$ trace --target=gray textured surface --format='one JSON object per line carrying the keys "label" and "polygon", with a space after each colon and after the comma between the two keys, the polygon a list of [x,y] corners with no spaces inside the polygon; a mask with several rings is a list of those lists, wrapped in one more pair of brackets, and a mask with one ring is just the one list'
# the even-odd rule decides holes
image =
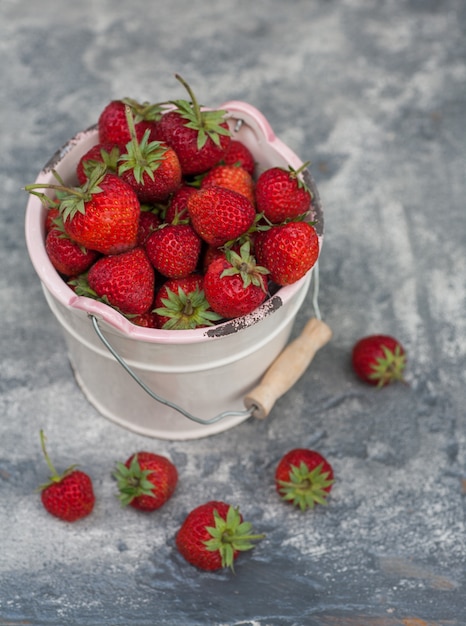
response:
{"label": "gray textured surface", "polygon": [[[466,17],[464,0],[343,0],[162,2],[3,0],[0,11],[2,145],[1,156],[1,288],[0,555],[0,624],[83,626],[221,625],[274,626],[437,626],[466,624],[465,537],[465,377],[466,215],[465,211]],[[60,328],[48,309],[25,249],[23,227],[26,194],[20,188],[31,181],[54,151],[78,130],[91,125],[110,98],[126,96],[154,100],[181,93],[172,75],[177,71],[187,78],[203,101],[246,100],[264,112],[279,137],[312,166],[325,209],[326,240],[321,261],[320,307],[335,335],[293,390],[279,401],[267,422],[250,421],[212,438],[178,443],[148,439],[128,432],[99,416],[80,393],[69,367]],[[174,548],[174,533],[189,509],[212,497],[238,504],[243,512],[267,538],[238,562],[236,573],[201,573],[185,563]],[[114,463],[140,447],[169,455],[179,468],[181,482],[174,498],[153,516],[119,509],[111,473]],[[333,462],[337,479],[328,507],[303,515],[278,502],[271,480],[280,455],[297,444],[317,448]],[[75,525],[62,524],[44,513],[34,489],[48,475],[39,447],[38,428],[45,428],[54,461],[61,466],[76,461],[93,476],[98,501],[93,516]],[[379,393],[355,381],[349,366],[349,352],[356,338],[376,331],[397,335],[409,352],[409,386],[394,386]],[[306,301],[297,321],[297,330],[313,309]]]}

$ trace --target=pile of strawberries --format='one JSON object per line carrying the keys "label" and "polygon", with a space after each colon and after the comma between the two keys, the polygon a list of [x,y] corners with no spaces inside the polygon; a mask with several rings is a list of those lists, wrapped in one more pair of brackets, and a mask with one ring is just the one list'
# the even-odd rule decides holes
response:
{"label": "pile of strawberries", "polygon": [[128,98],[109,102],[98,118],[98,143],[82,156],[76,168],[78,186],[69,186],[55,171],[56,183],[27,185],[26,190],[39,197],[48,210],[45,246],[51,262],[75,293],[99,300],[115,308],[134,323],[148,328],[187,329],[207,326],[250,313],[280,287],[298,281],[313,267],[319,255],[319,240],[311,222],[312,194],[302,179],[302,169],[272,167],[259,174],[252,153],[242,142],[233,139],[223,110],[211,110],[199,105],[189,85],[177,75],[191,99],[156,103],[140,103]]}

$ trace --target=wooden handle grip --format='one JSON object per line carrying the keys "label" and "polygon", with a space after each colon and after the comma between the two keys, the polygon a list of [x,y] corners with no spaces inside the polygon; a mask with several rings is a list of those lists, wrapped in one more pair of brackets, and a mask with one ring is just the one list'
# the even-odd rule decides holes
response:
{"label": "wooden handle grip", "polygon": [[290,343],[275,360],[264,375],[261,381],[244,399],[245,406],[249,409],[254,408],[253,416],[261,419],[265,419],[278,399],[295,384],[307,368],[318,350],[330,340],[332,332],[328,325],[322,321],[312,317],[306,324],[301,334]]}

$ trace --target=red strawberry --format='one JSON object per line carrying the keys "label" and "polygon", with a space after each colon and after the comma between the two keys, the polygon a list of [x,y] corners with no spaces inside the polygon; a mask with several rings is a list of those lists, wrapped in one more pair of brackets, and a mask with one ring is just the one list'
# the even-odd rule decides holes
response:
{"label": "red strawberry", "polygon": [[94,250],[87,250],[73,241],[65,232],[62,225],[56,224],[47,234],[45,242],[46,251],[51,262],[55,269],[60,273],[66,276],[75,276],[84,272],[98,259],[99,253]]}
{"label": "red strawberry", "polygon": [[107,166],[107,170],[113,173],[117,173],[118,160],[120,156],[120,147],[110,144],[97,144],[92,147],[82,156],[77,165],[76,172],[79,183],[83,185],[89,177],[92,170],[98,163],[103,163]]}
{"label": "red strawberry", "polygon": [[406,364],[406,357],[404,348],[397,339],[387,335],[371,335],[363,338],[356,342],[352,351],[352,365],[355,372],[365,383],[379,387],[385,386],[395,381],[400,381],[404,382],[403,375]]}
{"label": "red strawberry", "polygon": [[313,267],[319,256],[319,242],[317,234],[313,226],[306,221],[298,221],[274,226],[268,230],[257,233],[255,240],[255,252],[258,262],[269,270],[271,280],[281,286],[294,283],[301,278]]}
{"label": "red strawberry", "polygon": [[203,240],[209,244],[218,247],[229,241],[237,238],[246,232],[254,222],[256,214],[254,207],[248,199],[234,191],[219,187],[210,187],[199,190],[188,198],[187,205],[192,226]]}
{"label": "red strawberry", "polygon": [[159,328],[158,323],[157,315],[150,310],[145,313],[140,314],[129,318],[132,323],[138,326],[145,328],[154,329]]}
{"label": "red strawberry", "polygon": [[197,266],[201,249],[201,239],[189,224],[165,224],[160,227],[150,236],[145,245],[146,252],[153,266],[159,273],[168,278],[181,278],[194,272]]}
{"label": "red strawberry", "polygon": [[241,552],[249,550],[254,547],[253,541],[261,540],[265,535],[251,534],[252,526],[249,522],[244,522],[239,510],[222,501],[210,501],[192,510],[185,519],[176,536],[176,546],[182,556],[191,564],[201,569],[209,571],[216,570],[226,567],[234,569],[234,562]]}
{"label": "red strawberry", "polygon": [[137,240],[137,234],[140,210],[140,203],[133,189],[118,177],[106,171],[104,163],[96,165],[86,183],[80,187],[66,187],[56,173],[60,184],[36,184],[25,186],[26,190],[40,198],[44,205],[50,207],[51,200],[44,194],[37,191],[37,189],[55,189],[59,195],[60,202],[59,207],[65,230],[75,242],[87,248],[106,254],[116,254],[135,247]]}
{"label": "red strawberry", "polygon": [[214,185],[229,189],[241,194],[248,198],[251,204],[255,205],[254,182],[251,175],[242,167],[234,165],[217,165],[210,169],[203,177],[200,184],[201,189]]}
{"label": "red strawberry", "polygon": [[41,498],[44,508],[52,515],[59,518],[64,521],[73,522],[85,517],[91,513],[95,503],[95,497],[91,478],[85,473],[79,470],[75,469],[75,465],[71,466],[60,475],[58,475],[48,456],[45,445],[45,436],[42,430],[40,432],[41,444],[45,459],[50,470],[51,474],[48,482],[40,487],[41,494]]}
{"label": "red strawberry", "polygon": [[256,198],[257,210],[262,213],[271,222],[277,224],[305,213],[310,209],[312,196],[309,189],[300,177],[301,172],[307,167],[308,163],[304,163],[297,171],[290,166],[288,170],[278,167],[273,167],[264,171],[259,177],[256,184]]}
{"label": "red strawberry", "polygon": [[157,320],[157,327],[166,330],[183,330],[209,326],[222,318],[210,309],[203,290],[203,276],[199,274],[192,274],[186,277],[178,279],[172,279],[165,282],[156,294],[154,314]]}
{"label": "red strawberry", "polygon": [[198,190],[194,187],[183,183],[174,193],[168,204],[165,220],[169,223],[173,222],[176,218],[177,222],[189,220],[189,216],[187,208],[187,201],[190,196]]}
{"label": "red strawberry", "polygon": [[237,140],[232,140],[227,147],[223,155],[221,162],[227,165],[239,165],[252,175],[255,173],[255,161],[253,156],[249,149],[241,142]]}
{"label": "red strawberry", "polygon": [[140,451],[130,456],[125,463],[118,463],[114,475],[117,480],[119,494],[119,498],[123,506],[131,506],[139,510],[152,511],[159,508],[167,502],[174,493],[178,480],[178,474],[176,466],[166,457],[146,451]]}
{"label": "red strawberry", "polygon": [[184,176],[196,175],[204,172],[219,162],[231,140],[231,134],[225,119],[226,112],[221,110],[205,110],[198,103],[190,87],[180,76],[176,75],[176,77],[188,91],[191,101],[177,100],[171,103],[176,107],[163,115],[157,124],[156,139],[163,141],[174,149],[179,158]]}
{"label": "red strawberry", "polygon": [[250,254],[250,246],[248,241],[241,246],[239,254],[230,249],[224,254],[210,263],[204,275],[204,289],[205,295],[212,309],[223,317],[229,319],[249,314],[264,301],[267,295],[267,288],[268,280],[266,275],[268,270],[257,265],[254,258]]}
{"label": "red strawberry", "polygon": [[103,144],[108,144],[124,146],[130,141],[130,134],[127,123],[125,107],[130,106],[135,117],[136,135],[141,140],[146,130],[151,131],[151,138],[155,128],[155,123],[161,114],[161,110],[159,106],[145,102],[141,103],[129,98],[124,99],[111,101],[102,111],[99,117],[98,122],[99,141]]}
{"label": "red strawberry", "polygon": [[55,222],[60,216],[60,212],[58,206],[51,206],[47,211],[47,212],[45,220],[45,233],[47,233],[56,225]]}
{"label": "red strawberry", "polygon": [[143,248],[136,248],[122,254],[102,257],[93,264],[87,275],[87,282],[91,292],[87,291],[82,275],[75,288],[78,295],[84,295],[102,300],[117,309],[124,314],[142,314],[148,311],[153,303],[154,295],[154,270]]}
{"label": "red strawberry", "polygon": [[158,229],[162,222],[157,210],[152,210],[148,206],[146,211],[145,208],[141,206],[141,211],[139,219],[137,241],[137,245],[141,247],[145,246],[146,243],[150,236]]}
{"label": "red strawberry", "polygon": [[150,133],[148,129],[141,140],[137,139],[134,122],[129,106],[126,110],[131,139],[127,144],[125,150],[120,157],[118,167],[118,175],[134,189],[140,201],[146,203],[165,202],[175,190],[180,186],[182,178],[181,167],[175,151],[165,144],[157,141],[149,141]]}
{"label": "red strawberry", "polygon": [[304,511],[308,508],[314,508],[315,504],[326,504],[326,499],[332,488],[334,481],[333,469],[327,460],[322,455],[315,451],[302,448],[298,448],[290,451],[282,457],[276,469],[275,476],[275,483],[277,491],[283,499]]}

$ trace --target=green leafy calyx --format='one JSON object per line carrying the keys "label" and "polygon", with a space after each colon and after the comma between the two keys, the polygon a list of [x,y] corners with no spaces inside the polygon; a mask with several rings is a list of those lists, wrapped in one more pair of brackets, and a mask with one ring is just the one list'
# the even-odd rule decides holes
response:
{"label": "green leafy calyx", "polygon": [[280,494],[283,499],[290,502],[304,511],[309,508],[313,509],[316,503],[325,505],[328,494],[327,488],[333,484],[334,480],[329,478],[329,472],[323,472],[323,462],[312,470],[303,462],[298,466],[291,465],[289,476],[289,481],[278,481]]}
{"label": "green leafy calyx", "polygon": [[251,534],[252,527],[251,523],[242,521],[238,508],[230,506],[225,519],[220,516],[217,510],[213,510],[214,526],[205,527],[211,538],[203,542],[208,551],[220,552],[222,567],[230,567],[234,572],[234,564],[235,552],[240,551],[246,551],[254,548],[253,542],[262,539],[266,535],[260,534]]}
{"label": "green leafy calyx", "polygon": [[220,146],[221,144],[220,135],[228,136],[232,135],[229,129],[223,126],[227,112],[223,110],[206,110],[198,102],[191,88],[182,77],[176,74],[176,78],[187,90],[191,99],[190,101],[184,100],[183,99],[171,101],[176,107],[176,111],[186,120],[185,127],[198,131],[197,144],[198,151],[202,149],[209,138],[213,141],[215,145]]}
{"label": "green leafy calyx", "polygon": [[266,285],[264,279],[264,275],[269,274],[269,270],[262,266],[257,265],[255,258],[251,255],[250,248],[250,241],[248,240],[242,244],[238,253],[227,247],[225,253],[227,260],[231,266],[223,271],[220,277],[222,278],[227,276],[240,275],[245,289],[252,285],[260,287],[266,293]]}
{"label": "green leafy calyx", "polygon": [[126,147],[126,152],[120,156],[118,170],[119,176],[126,171],[132,171],[135,179],[138,184],[142,184],[144,173],[152,180],[154,180],[154,172],[157,170],[164,159],[168,148],[160,142],[156,141],[149,142],[150,130],[146,130],[140,142],[137,138],[135,128],[135,122],[130,107],[126,104],[125,109],[126,117],[131,138]]}
{"label": "green leafy calyx", "polygon": [[382,387],[394,381],[399,381],[404,382],[403,374],[406,366],[406,356],[400,345],[396,345],[394,350],[390,350],[387,346],[383,345],[381,347],[385,357],[377,357],[376,362],[371,366],[372,372],[367,376],[372,380],[377,381],[377,386]]}
{"label": "green leafy calyx", "polygon": [[128,468],[124,463],[117,463],[116,470],[113,474],[117,481],[118,491],[118,498],[123,506],[127,506],[136,498],[142,496],[147,496],[156,497],[154,493],[155,485],[150,481],[148,477],[152,472],[152,470],[143,470],[139,463],[137,454],[135,453]]}
{"label": "green leafy calyx", "polygon": [[191,292],[187,293],[179,286],[177,294],[167,288],[167,298],[162,298],[163,307],[156,308],[153,312],[164,317],[171,318],[161,327],[165,330],[183,330],[192,329],[200,327],[210,326],[221,319],[221,316],[211,310],[203,290],[198,288]]}

